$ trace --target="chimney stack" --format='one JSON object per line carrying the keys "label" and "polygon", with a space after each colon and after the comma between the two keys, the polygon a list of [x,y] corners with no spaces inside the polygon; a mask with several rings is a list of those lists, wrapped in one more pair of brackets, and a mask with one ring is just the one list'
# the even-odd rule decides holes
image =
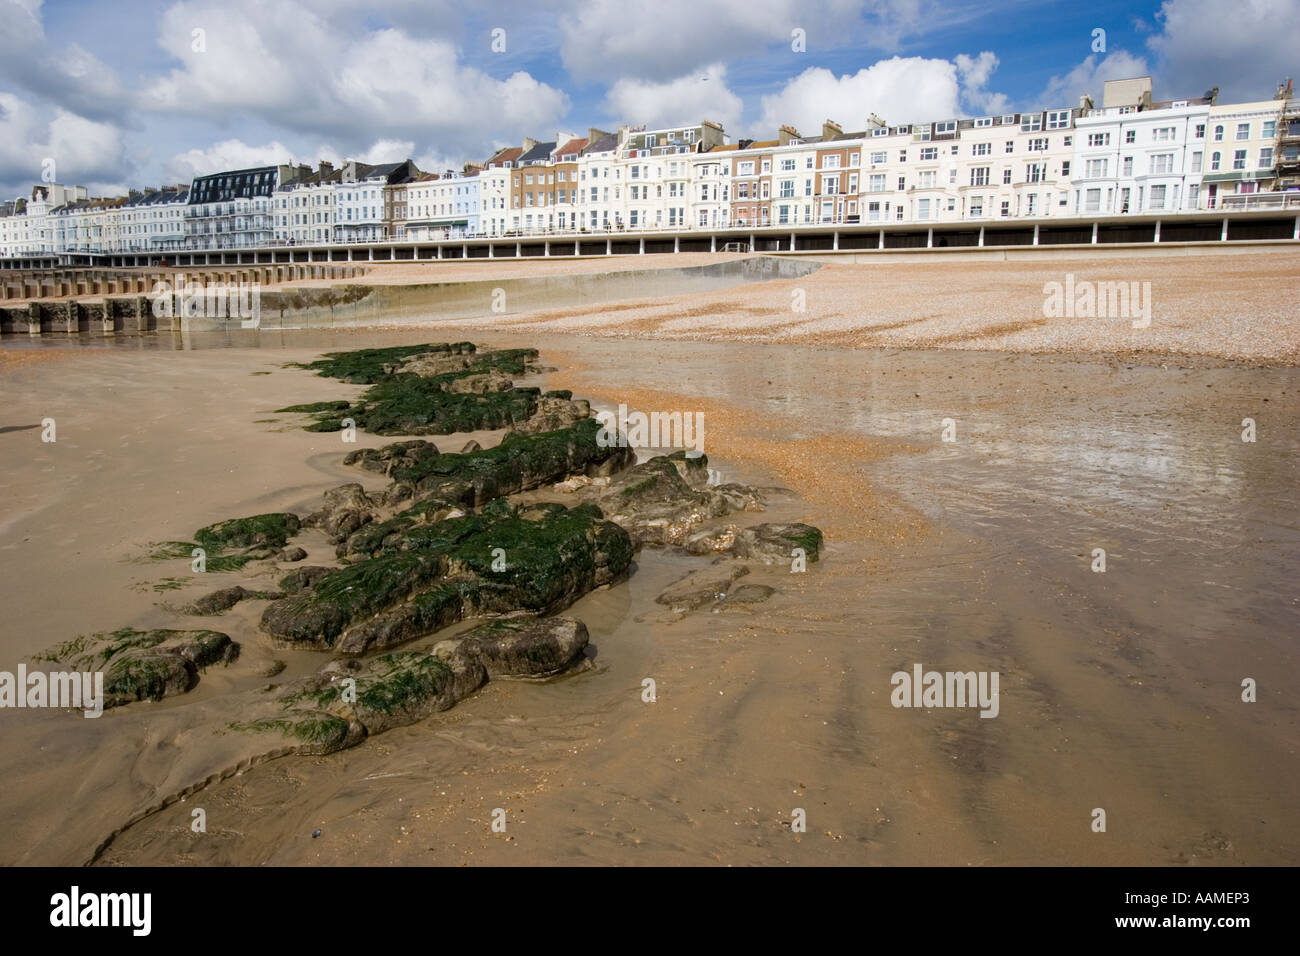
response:
{"label": "chimney stack", "polygon": [[824,141],[833,139],[841,135],[843,131],[840,125],[829,119],[823,123],[822,132],[822,138]]}
{"label": "chimney stack", "polygon": [[792,140],[801,139],[800,135],[796,129],[789,125],[784,125],[779,128],[778,135],[779,145],[784,146],[789,145]]}

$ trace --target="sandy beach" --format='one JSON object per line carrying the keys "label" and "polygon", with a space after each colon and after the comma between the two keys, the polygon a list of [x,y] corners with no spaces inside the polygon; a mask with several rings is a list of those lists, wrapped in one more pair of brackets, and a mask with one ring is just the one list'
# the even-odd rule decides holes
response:
{"label": "sandy beach", "polygon": [[[693,409],[704,414],[708,460],[729,481],[779,488],[762,520],[811,522],[827,535],[822,559],[802,574],[758,569],[752,579],[776,590],[764,605],[671,615],[654,597],[708,559],[644,547],[627,581],[586,595],[567,611],[591,629],[591,666],[547,683],[494,681],[449,711],[328,756],[251,761],[247,743],[227,731],[233,700],[321,665],[322,652],[273,648],[257,626],[261,604],[240,605],[214,621],[244,647],[238,663],[210,669],[188,695],[114,709],[93,722],[67,712],[9,711],[0,750],[4,864],[281,864],[1294,864],[1299,852],[1300,714],[1287,697],[1300,669],[1295,645],[1300,443],[1300,334],[1286,288],[1300,273],[1300,253],[1261,249],[1258,255],[996,263],[829,264],[806,278],[681,297],[403,329],[0,341],[0,440],[8,491],[0,507],[0,571],[7,614],[0,670],[62,639],[119,626],[187,627],[178,605],[220,584],[265,580],[256,567],[194,581],[186,562],[146,562],[149,546],[230,516],[316,508],[324,491],[357,478],[337,434],[305,432],[286,404],[354,398],[362,389],[289,366],[327,351],[464,338],[489,347],[537,347],[550,372],[522,384],[570,390],[601,408]],[[890,674],[915,664],[1001,673],[1001,714],[987,721],[973,711],[891,707]],[[1135,330],[1127,319],[1043,319],[1043,284],[1075,278],[1151,282],[1151,326]],[[331,550],[314,531],[298,540],[315,563]],[[446,447],[499,441],[498,431],[450,436]],[[1242,678],[1259,680],[1258,703],[1240,701]],[[1108,834],[1088,827],[1096,807],[1110,814]],[[42,419],[58,422],[58,442],[40,442]],[[495,808],[510,814],[505,835],[488,827]],[[1108,551],[1106,573],[1090,570],[1093,548]],[[190,830],[193,808],[206,810],[207,833]],[[1257,442],[1241,441],[1242,419],[1257,423]],[[401,439],[360,433],[357,448]],[[795,808],[807,812],[807,833],[789,826]],[[660,688],[653,704],[640,696],[647,676]],[[268,680],[263,667],[275,657],[287,668]]]}
{"label": "sandy beach", "polygon": [[[803,279],[767,282],[738,289],[610,304],[593,302],[589,309],[513,312],[476,322],[494,328],[579,332],[592,335],[700,341],[738,341],[832,345],[853,348],[928,348],[1027,353],[1081,353],[1149,355],[1201,355],[1275,365],[1300,364],[1300,341],[1295,302],[1285,289],[1300,277],[1300,253],[1292,247],[1261,247],[1244,254],[1149,255],[1136,250],[1124,255],[1035,258],[1017,256],[1006,262],[972,261],[948,254],[919,261],[883,257],[865,264],[831,260]],[[1134,329],[1132,317],[1044,317],[1045,284],[1064,283],[1068,274],[1077,282],[1149,283],[1150,325]],[[562,271],[563,264],[538,262],[492,265],[462,263],[376,269],[365,281],[468,280],[500,267],[502,278]],[[671,257],[649,256],[610,260],[621,268],[654,263]],[[718,256],[679,256],[677,261],[704,264]],[[570,267],[591,268],[590,260]]]}

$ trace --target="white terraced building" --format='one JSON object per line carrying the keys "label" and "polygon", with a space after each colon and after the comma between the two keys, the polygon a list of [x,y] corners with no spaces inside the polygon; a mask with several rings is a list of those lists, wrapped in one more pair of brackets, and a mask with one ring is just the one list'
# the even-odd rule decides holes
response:
{"label": "white terraced building", "polygon": [[1198,210],[1208,119],[1212,102],[1208,98],[1152,103],[1149,76],[1135,80],[1107,81],[1102,108],[1091,108],[1088,103],[1076,123],[1077,136],[1072,184],[1071,212],[1076,215],[1177,212]]}
{"label": "white terraced building", "polygon": [[1300,208],[1300,115],[1287,82],[1271,101],[1220,105],[1216,90],[1194,99],[1153,102],[1150,76],[1106,82],[1100,108],[1087,96],[1079,107],[893,125],[870,113],[862,131],[846,133],[829,120],[814,137],[783,126],[774,140],[728,142],[720,124],[708,122],[654,130],[624,127],[614,134],[591,128],[585,138],[558,131],[553,140],[500,149],[482,165],[448,177],[423,175],[410,160],[376,166],[351,161],[341,167],[269,166],[197,177],[183,203],[177,198],[87,200],[85,187],[39,186],[27,197],[0,204],[0,257],[63,253],[244,249],[291,244],[315,245],[561,234],[907,224],[987,223],[1142,214],[1158,216],[1241,208]]}

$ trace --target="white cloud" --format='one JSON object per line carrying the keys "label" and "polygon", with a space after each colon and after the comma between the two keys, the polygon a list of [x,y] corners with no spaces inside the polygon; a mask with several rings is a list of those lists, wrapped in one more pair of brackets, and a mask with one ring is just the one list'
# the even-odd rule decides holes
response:
{"label": "white cloud", "polygon": [[644,8],[630,7],[626,0],[577,0],[560,20],[561,54],[565,68],[578,79],[595,79],[612,74],[656,80],[685,75],[719,59],[723,53],[729,61],[760,54],[792,57],[791,70],[801,66],[790,47],[793,29],[804,30],[808,52],[852,48],[892,49],[905,37],[937,29],[949,29],[973,15],[979,4],[966,4],[950,9],[943,0],[793,0],[661,0]]}
{"label": "white cloud", "polygon": [[1213,86],[1220,86],[1220,102],[1250,102],[1271,99],[1279,82],[1295,74],[1300,46],[1300,4],[1293,0],[1239,0],[1226,6],[1219,0],[1165,0],[1156,18],[1162,30],[1146,40],[1158,63],[1156,99],[1174,99],[1199,96]]}
{"label": "white cloud", "polygon": [[1005,94],[986,91],[985,87],[1001,61],[990,51],[983,51],[974,58],[961,53],[954,59],[962,89],[962,99],[976,113],[989,115],[1007,112],[1009,100]]}
{"label": "white cloud", "polygon": [[[762,97],[761,117],[753,129],[755,135],[771,136],[781,124],[790,124],[806,135],[818,134],[825,119],[837,121],[845,131],[864,129],[867,116],[874,112],[891,125],[947,119],[964,115],[958,65],[948,60],[892,57],[850,75],[837,76],[823,68],[810,68],[788,82],[778,93]],[[966,58],[966,74],[984,82],[996,64],[996,60]],[[978,91],[981,98],[994,95]]]}
{"label": "white cloud", "polygon": [[5,24],[0,36],[0,76],[37,97],[54,101],[64,108],[99,121],[105,121],[118,116],[129,97],[116,72],[75,42],[56,50],[46,35],[41,17],[41,0],[0,0],[0,23]]}
{"label": "white cloud", "polygon": [[0,92],[0,182],[19,184],[40,182],[47,160],[52,160],[55,181],[66,183],[78,183],[93,179],[114,180],[122,177],[126,168],[121,130],[112,124],[93,121],[60,108],[48,119],[46,112],[10,93]]}
{"label": "white cloud", "polygon": [[[422,149],[458,148],[485,154],[502,136],[515,139],[534,129],[552,127],[570,109],[567,95],[520,70],[502,79],[461,63],[456,46],[437,38],[415,38],[395,28],[361,31],[321,17],[296,0],[284,0],[268,6],[251,0],[195,0],[169,7],[159,26],[159,44],[180,62],[170,73],[146,83],[139,104],[147,110],[185,113],[224,122],[236,114],[258,117],[285,129],[332,136],[352,150],[380,138],[409,140]],[[206,30],[206,52],[192,52],[189,35],[196,25]]]}
{"label": "white cloud", "polygon": [[1041,108],[1057,108],[1078,107],[1081,95],[1086,94],[1092,95],[1095,105],[1101,106],[1105,81],[1146,75],[1150,72],[1146,60],[1122,50],[1117,50],[1100,59],[1095,55],[1090,55],[1065,75],[1051,77],[1040,99],[1035,105]]}
{"label": "white cloud", "polygon": [[164,165],[166,180],[187,183],[195,177],[222,171],[276,164],[287,164],[294,158],[288,147],[278,141],[260,145],[249,145],[238,139],[229,139],[214,144],[206,149],[192,149],[173,156]]}
{"label": "white cloud", "polygon": [[729,135],[739,127],[744,102],[726,86],[726,67],[716,64],[664,83],[625,78],[618,80],[610,89],[602,106],[604,112],[616,122],[659,128],[709,119],[721,122]]}

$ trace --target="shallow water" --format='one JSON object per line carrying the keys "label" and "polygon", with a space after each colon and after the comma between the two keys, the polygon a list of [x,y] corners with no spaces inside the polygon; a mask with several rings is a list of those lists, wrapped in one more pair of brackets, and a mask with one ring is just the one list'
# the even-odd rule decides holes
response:
{"label": "shallow water", "polygon": [[[32,432],[0,433],[7,477],[20,491],[0,507],[0,568],[9,616],[0,666],[73,633],[176,619],[131,584],[173,572],[127,563],[143,541],[176,537],[219,517],[278,507],[306,510],[323,489],[357,476],[340,466],[337,440],[256,421],[281,404],[349,395],[351,388],[279,366],[320,350],[449,338],[540,347],[552,381],[605,407],[654,394],[668,409],[704,407],[710,460],[732,480],[791,485],[805,499],[777,502],[765,520],[807,519],[832,533],[822,560],[803,575],[758,567],[748,580],[778,587],[770,603],[674,620],[652,598],[700,561],[644,550],[628,584],[587,596],[567,613],[587,621],[595,648],[590,668],[548,684],[493,683],[449,712],[332,757],[279,759],[213,785],[125,830],[104,852],[103,862],[1153,863],[1296,863],[1300,719],[1288,693],[1296,680],[1300,375],[1295,370],[1133,365],[1108,359],[625,340],[470,332],[440,326],[422,333],[242,333],[85,341],[107,353],[30,367],[0,385],[8,424],[38,420],[51,407],[70,420],[67,457],[29,449]],[[186,699],[130,707],[71,728],[71,715],[2,712],[11,729],[0,746],[4,862],[77,862],[153,794],[221,762],[224,743],[199,736],[187,715],[250,679],[212,670]],[[969,709],[892,708],[890,674],[919,663],[927,669],[999,671],[1002,695],[996,720]],[[242,607],[219,620],[255,656],[254,614]],[[494,807],[508,809],[508,834],[493,836],[487,823]],[[192,807],[208,811],[208,833],[189,831]],[[54,350],[77,344],[45,338],[13,346]],[[1240,701],[1244,677],[1258,680],[1258,703]],[[1258,441],[1241,442],[1242,418],[1256,419]],[[807,811],[807,833],[789,828],[794,808]],[[658,700],[642,702],[644,678],[656,679]],[[1094,548],[1106,549],[1106,573],[1092,572]],[[1092,832],[1095,808],[1106,810],[1107,832]],[[943,419],[953,419],[957,441],[942,442]],[[305,651],[290,671],[320,660]]]}

